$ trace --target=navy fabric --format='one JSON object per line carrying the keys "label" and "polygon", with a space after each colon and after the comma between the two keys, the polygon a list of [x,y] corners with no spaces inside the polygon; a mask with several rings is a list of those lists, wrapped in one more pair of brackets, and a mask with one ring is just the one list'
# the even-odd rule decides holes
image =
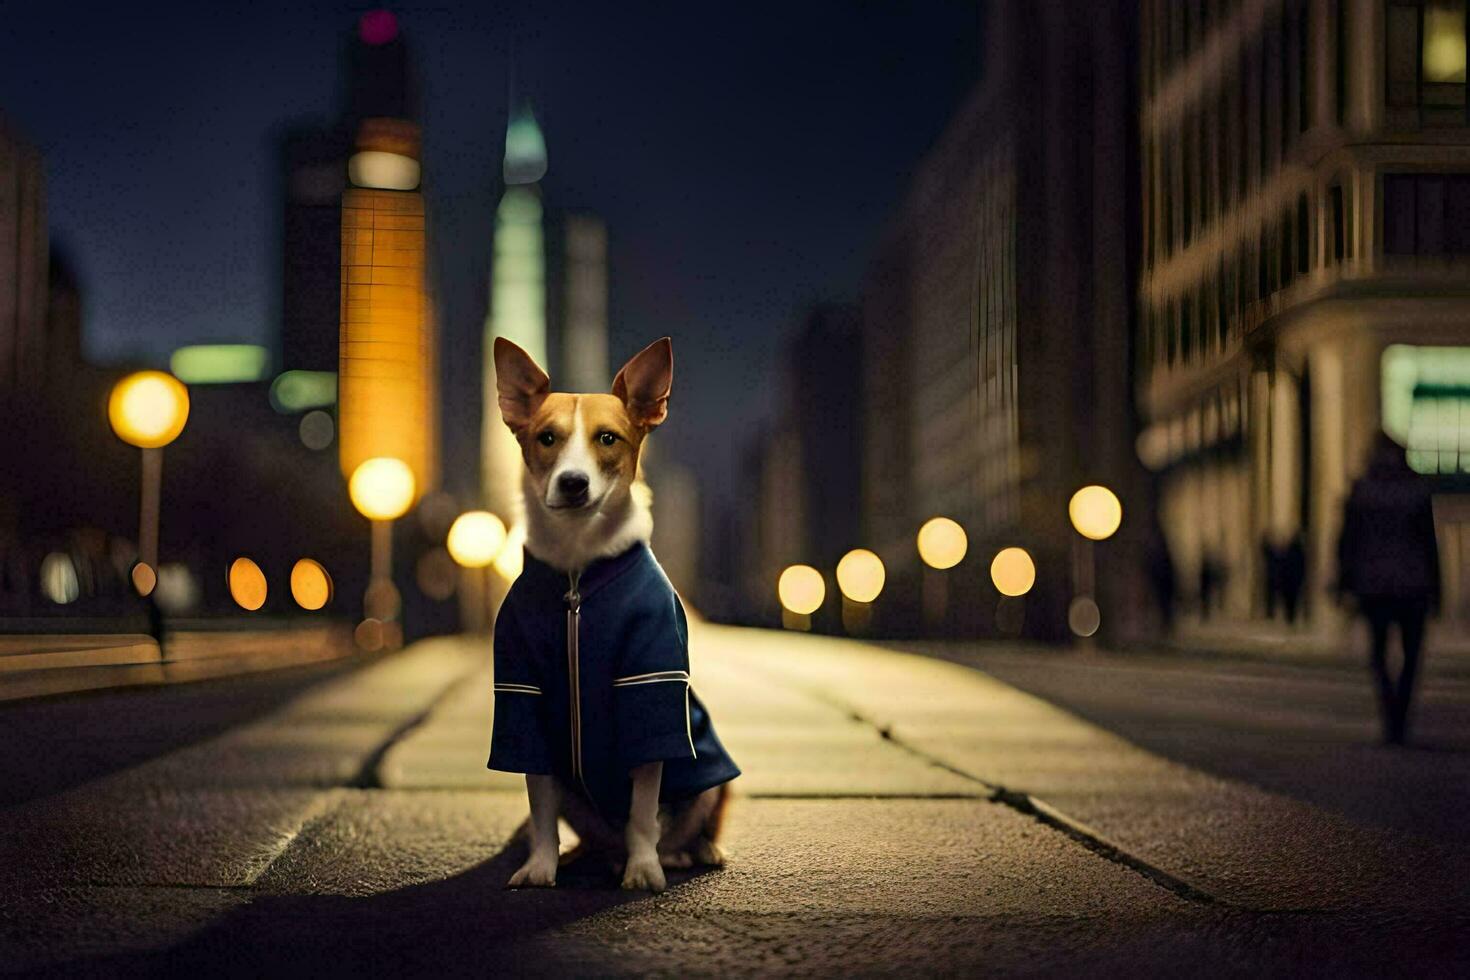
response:
{"label": "navy fabric", "polygon": [[[583,794],[609,821],[625,821],[631,798],[630,769],[646,762],[664,761],[660,800],[673,803],[735,778],[740,772],[719,741],[708,714],[688,684],[688,634],[686,614],[671,583],[647,546],[639,542],[623,554],[591,563],[577,579],[581,599],[577,657],[574,665],[567,649],[567,605],[570,577],[526,553],[523,572],[513,583],[497,617],[494,633],[495,710],[489,768],[512,772],[554,774]],[[573,739],[574,723],[580,727],[580,739]]]}

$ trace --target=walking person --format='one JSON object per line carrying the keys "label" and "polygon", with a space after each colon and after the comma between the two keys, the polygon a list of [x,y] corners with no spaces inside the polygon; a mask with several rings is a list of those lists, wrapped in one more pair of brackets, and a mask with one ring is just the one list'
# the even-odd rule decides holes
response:
{"label": "walking person", "polygon": [[[1407,466],[1404,450],[1385,435],[1378,436],[1366,475],[1355,482],[1345,508],[1342,532],[1339,541],[1339,595],[1351,594],[1370,625],[1372,640],[1371,666],[1377,687],[1386,743],[1401,744],[1406,740],[1410,706],[1429,611],[1438,609],[1440,597],[1440,571],[1430,489],[1424,480]],[[1396,623],[1403,652],[1402,666],[1395,679],[1387,667],[1388,632]]]}

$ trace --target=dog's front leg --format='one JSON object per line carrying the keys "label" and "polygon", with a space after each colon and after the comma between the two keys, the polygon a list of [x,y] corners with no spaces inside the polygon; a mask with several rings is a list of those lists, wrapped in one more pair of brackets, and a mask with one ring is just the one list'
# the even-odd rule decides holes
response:
{"label": "dog's front leg", "polygon": [[631,771],[632,783],[632,798],[625,838],[628,857],[622,887],[629,890],[649,890],[661,893],[667,885],[657,850],[660,833],[658,813],[662,766],[660,761],[638,766]]}
{"label": "dog's front leg", "polygon": [[560,804],[560,791],[552,775],[527,774],[526,779],[530,811],[530,854],[520,869],[513,874],[506,887],[534,886],[545,887],[554,886],[559,860],[559,841],[558,820]]}

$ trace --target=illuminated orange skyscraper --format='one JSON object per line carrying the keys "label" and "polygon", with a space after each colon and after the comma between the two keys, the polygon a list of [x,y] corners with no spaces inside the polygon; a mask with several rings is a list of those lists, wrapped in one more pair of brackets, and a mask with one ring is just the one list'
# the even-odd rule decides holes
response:
{"label": "illuminated orange skyscraper", "polygon": [[419,127],[404,119],[373,117],[362,121],[348,168],[350,187],[343,193],[339,383],[340,464],[347,478],[365,459],[387,456],[403,460],[415,474],[418,495],[438,485],[436,330],[426,288],[424,202],[420,192]]}

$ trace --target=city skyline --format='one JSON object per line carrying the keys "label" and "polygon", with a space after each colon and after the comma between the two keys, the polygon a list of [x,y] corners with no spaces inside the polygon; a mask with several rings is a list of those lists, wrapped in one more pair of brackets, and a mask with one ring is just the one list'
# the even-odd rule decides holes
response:
{"label": "city skyline", "polygon": [[[697,436],[729,427],[728,404],[739,396],[750,422],[759,421],[771,388],[763,377],[796,310],[811,301],[851,296],[901,186],[973,78],[978,14],[963,4],[935,4],[908,16],[840,5],[782,15],[746,8],[699,58],[681,54],[675,64],[648,57],[699,31],[698,18],[688,12],[618,18],[591,8],[570,25],[507,9],[394,6],[424,74],[426,198],[433,235],[430,263],[447,352],[477,353],[506,115],[507,57],[514,46],[517,89],[536,99],[554,154],[545,185],[563,207],[595,209],[610,227],[610,356],[625,356],[656,335],[697,329],[708,342],[683,344],[676,393],[684,420],[661,437],[670,450],[719,475],[729,472],[730,441]],[[224,13],[233,30],[222,38],[212,17],[164,6],[120,23],[62,21],[36,9],[15,16],[12,37],[27,37],[28,53],[0,70],[9,116],[45,155],[53,240],[71,257],[84,296],[84,351],[100,361],[139,357],[160,365],[175,346],[214,341],[265,343],[278,351],[279,134],[287,125],[333,119],[341,109],[339,58],[360,13],[321,4],[292,8],[290,21],[244,9]],[[463,493],[472,489],[480,400],[477,357],[444,358],[446,482]],[[93,73],[42,78],[25,70],[50,47],[57,66],[85,59]],[[762,46],[761,70],[751,70],[745,53]]]}

